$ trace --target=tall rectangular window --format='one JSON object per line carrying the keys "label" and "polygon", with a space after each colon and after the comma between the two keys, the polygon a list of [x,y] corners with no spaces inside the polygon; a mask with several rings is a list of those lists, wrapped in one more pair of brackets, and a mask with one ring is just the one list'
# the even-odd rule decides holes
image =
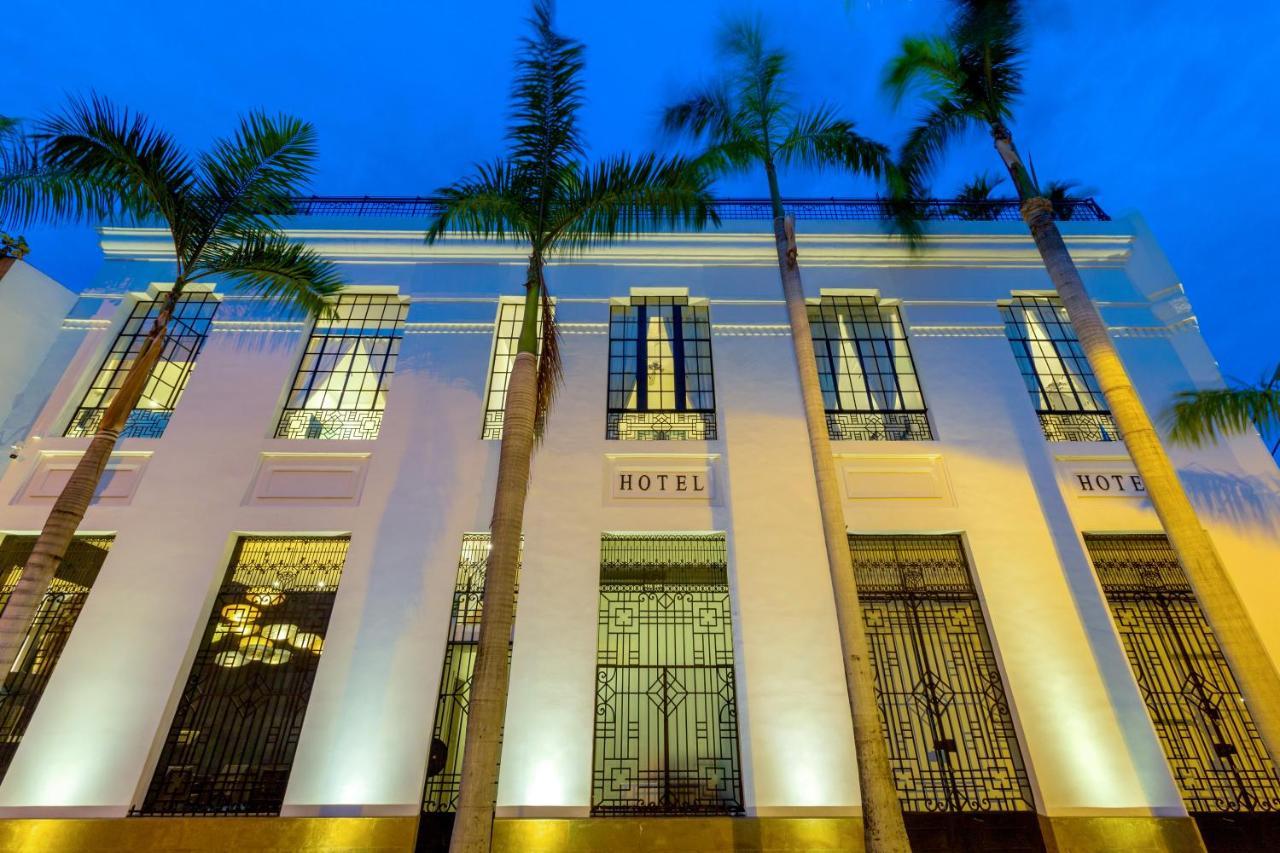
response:
{"label": "tall rectangular window", "polygon": [[137,812],[144,815],[277,815],[281,807],[348,548],[348,537],[243,537],[237,542],[223,583],[217,595],[143,805]]}
{"label": "tall rectangular window", "polygon": [[886,305],[869,296],[823,296],[819,303],[809,306],[808,314],[826,412],[829,434],[832,439],[879,440],[928,440],[933,438],[910,349],[897,306]]}
{"label": "tall rectangular window", "polygon": [[[36,612],[14,665],[4,678],[0,702],[0,779],[4,776],[20,743],[111,546],[113,538],[79,536],[73,540]],[[0,612],[5,608],[36,542],[35,536],[5,536],[0,546]]]}
{"label": "tall rectangular window", "polygon": [[483,598],[487,564],[491,548],[490,533],[466,533],[463,539],[449,625],[449,631],[440,683],[423,804],[424,813],[451,813],[456,811],[461,779],[462,759],[467,727],[469,699],[484,602]]}
{"label": "tall rectangular window", "polygon": [[1170,544],[1163,534],[1085,535],[1085,542],[1135,677],[1188,812],[1280,812],[1280,785],[1272,758],[1268,756],[1227,663]]}
{"label": "tall rectangular window", "polygon": [[408,306],[400,297],[389,295],[342,295],[334,305],[332,315],[318,319],[309,338],[276,432],[276,438],[307,439],[375,439],[380,430],[389,387],[399,353]]}
{"label": "tall rectangular window", "polygon": [[[173,312],[163,350],[152,371],[139,402],[126,421],[121,437],[161,438],[184,389],[211,326],[219,302],[212,293],[184,291],[179,297]],[[134,304],[124,325],[112,345],[66,430],[66,436],[91,436],[97,431],[107,408],[115,396],[142,348],[162,305],[162,300],[138,300]]]}
{"label": "tall rectangular window", "polygon": [[743,810],[730,599],[724,534],[608,534],[602,538],[592,802],[592,814],[741,814]]}
{"label": "tall rectangular window", "polygon": [[933,813],[980,812],[1024,812],[1029,820],[1021,829],[1035,836],[1032,795],[1000,675],[959,536],[849,536],[849,546],[874,668],[877,701],[886,729],[890,761],[904,811]]}
{"label": "tall rectangular window", "polygon": [[611,306],[607,425],[606,438],[641,440],[714,440],[717,435],[709,317],[707,306],[690,304],[689,298],[681,296],[632,297],[629,304]]}
{"label": "tall rectangular window", "polygon": [[1063,306],[1056,297],[1038,296],[1018,296],[1001,306],[1005,329],[1046,438],[1051,441],[1118,441],[1119,434],[1101,391]]}
{"label": "tall rectangular window", "polygon": [[496,320],[496,333],[488,385],[486,392],[482,439],[489,440],[499,440],[502,436],[507,388],[518,350],[518,345],[524,313],[524,302],[515,300],[499,302]]}

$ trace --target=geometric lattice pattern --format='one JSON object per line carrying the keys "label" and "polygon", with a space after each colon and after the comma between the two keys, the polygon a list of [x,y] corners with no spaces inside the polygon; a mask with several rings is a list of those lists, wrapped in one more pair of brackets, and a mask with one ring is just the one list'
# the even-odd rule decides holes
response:
{"label": "geometric lattice pattern", "polygon": [[1002,682],[959,536],[849,536],[854,571],[875,672],[876,699],[884,723],[890,761],[904,812],[1023,812],[1035,807]]}
{"label": "geometric lattice pattern", "polygon": [[483,597],[487,564],[490,551],[490,533],[466,533],[463,539],[435,717],[422,811],[429,813],[451,813],[456,811],[461,781],[462,758],[466,735],[470,692],[483,609]]}
{"label": "geometric lattice pattern", "polygon": [[[498,440],[502,438],[507,390],[517,354],[524,309],[524,301],[500,301],[498,307],[495,339],[485,403],[485,411],[482,430],[482,440]],[[539,318],[539,336],[541,336],[541,318]]]}
{"label": "geometric lattice pattern", "polygon": [[[219,302],[210,292],[184,292],[178,297],[166,331],[165,344],[135,409],[128,418],[120,437],[161,437],[184,389],[209,330]],[[143,347],[164,300],[137,300],[66,429],[65,436],[90,436],[96,432],[106,411]]]}
{"label": "geometric lattice pattern", "polygon": [[607,535],[603,539],[599,613],[592,807],[592,814],[705,815],[741,814],[743,807],[736,704],[731,612],[723,534],[673,536]]}
{"label": "geometric lattice pattern", "polygon": [[926,407],[897,306],[880,304],[875,298],[864,296],[823,296],[819,303],[808,306],[808,316],[831,438],[869,440],[929,440],[933,438],[925,412]]}
{"label": "geometric lattice pattern", "polygon": [[[14,667],[5,676],[0,701],[0,780],[4,776],[27,728],[112,543],[109,537],[76,537],[72,542],[38,608]],[[0,544],[0,612],[15,588],[36,541],[35,536],[5,536]]]}
{"label": "geometric lattice pattern", "polygon": [[409,305],[398,297],[387,295],[343,295],[337,300],[330,315],[316,319],[275,434],[277,438],[304,439],[373,439],[377,437],[403,335],[403,326]]}
{"label": "geometric lattice pattern", "polygon": [[136,813],[151,815],[276,815],[282,803],[347,551],[348,537],[242,537],[237,543],[223,584],[219,591],[142,807]]}
{"label": "geometric lattice pattern", "polygon": [[1100,387],[1062,304],[1057,297],[1039,296],[1018,296],[1000,306],[1007,335],[1029,394],[1039,414],[1046,439],[1053,441],[1114,441],[1120,439]]}
{"label": "geometric lattice pattern", "polygon": [[1188,811],[1204,813],[1280,811],[1280,781],[1254,726],[1232,674],[1167,538],[1162,534],[1143,535],[1088,535],[1084,538],[1140,689]]}
{"label": "geometric lattice pattern", "polygon": [[690,305],[687,297],[633,297],[628,305],[611,305],[606,439],[673,440],[714,440],[716,436],[715,404],[708,308],[704,305]]}

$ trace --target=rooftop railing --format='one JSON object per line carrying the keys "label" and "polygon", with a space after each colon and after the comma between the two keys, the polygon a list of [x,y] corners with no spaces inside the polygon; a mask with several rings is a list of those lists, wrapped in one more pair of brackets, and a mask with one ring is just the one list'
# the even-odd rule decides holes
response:
{"label": "rooftop railing", "polygon": [[[439,202],[436,198],[419,196],[312,196],[295,198],[295,214],[302,216],[358,216],[427,217],[439,212]],[[893,212],[889,203],[879,199],[811,199],[799,198],[786,201],[786,210],[798,220],[884,221],[893,219]],[[940,199],[917,202],[919,218],[934,221],[1021,221],[1018,200],[963,201]],[[722,220],[772,220],[772,213],[769,201],[761,199],[720,199],[713,204]],[[1072,198],[1053,202],[1055,218],[1062,221],[1110,221],[1109,217],[1093,198]]]}

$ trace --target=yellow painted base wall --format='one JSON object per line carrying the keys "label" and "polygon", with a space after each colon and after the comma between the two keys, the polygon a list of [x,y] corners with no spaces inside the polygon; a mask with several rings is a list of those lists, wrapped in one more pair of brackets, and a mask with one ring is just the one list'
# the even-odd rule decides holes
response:
{"label": "yellow painted base wall", "polygon": [[[0,852],[23,851],[46,853],[132,853],[136,851],[165,851],[169,853],[209,853],[227,851],[262,853],[360,851],[364,853],[412,853],[417,823],[415,817],[391,818],[171,818],[0,820]],[[647,853],[821,853],[828,851],[862,852],[861,820],[854,818],[600,818],[592,819],[501,819],[495,823],[494,853],[612,853],[619,850]],[[1050,853],[1080,853],[1119,849],[1133,853],[1191,853],[1203,850],[1194,822],[1186,818],[1040,818]]]}

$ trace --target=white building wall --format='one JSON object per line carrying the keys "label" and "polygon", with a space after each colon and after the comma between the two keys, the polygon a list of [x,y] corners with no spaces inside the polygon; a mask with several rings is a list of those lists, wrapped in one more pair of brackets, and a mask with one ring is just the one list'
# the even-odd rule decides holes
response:
{"label": "white building wall", "polygon": [[[0,815],[120,815],[140,803],[237,534],[349,533],[351,545],[285,800],[284,814],[415,814],[419,807],[461,534],[487,529],[499,445],[479,439],[497,295],[520,292],[522,253],[460,240],[427,250],[410,223],[306,221],[305,237],[340,261],[354,284],[395,286],[414,299],[381,433],[376,441],[287,441],[270,437],[306,331],[300,323],[264,318],[245,300],[227,298],[164,438],[123,440],[120,487],[91,508],[84,530],[116,534],[116,541],[0,790]],[[858,800],[851,734],[808,448],[769,240],[761,223],[729,223],[721,235],[661,235],[548,271],[565,335],[566,382],[536,460],[529,504],[498,808],[507,815],[581,815],[589,812],[600,534],[607,531],[724,531],[729,549],[745,799],[750,812],[762,815],[853,814]],[[936,435],[934,442],[838,442],[835,450],[862,492],[845,503],[851,532],[962,533],[1042,814],[1182,814],[1181,804],[1082,546],[1082,532],[1159,530],[1141,498],[1080,497],[1070,482],[1079,465],[1126,466],[1120,444],[1050,444],[1043,439],[994,305],[1013,291],[1049,288],[1029,240],[1012,225],[955,225],[925,259],[911,259],[872,227],[802,222],[801,257],[811,297],[824,288],[872,289],[900,301]],[[709,442],[620,442],[604,440],[608,301],[640,286],[682,287],[710,300],[720,438]],[[1182,304],[1176,278],[1139,220],[1068,225],[1071,244],[1150,410],[1162,410],[1172,390],[1217,380],[1212,360]],[[1280,630],[1264,612],[1280,587],[1269,567],[1280,564],[1280,477],[1255,436],[1174,456],[1273,654],[1280,650]],[[77,352],[30,431],[41,436],[0,479],[0,531],[34,533],[49,508],[28,486],[54,454],[79,452],[88,440],[56,438],[122,316],[118,302],[92,306],[97,321],[66,324],[56,347]],[[657,465],[708,465],[716,480],[712,502],[625,502],[610,497],[606,477],[630,453]],[[165,243],[140,230],[107,231],[103,285],[159,281]],[[359,489],[273,499],[261,495],[259,472],[279,464],[346,467]],[[897,485],[923,473],[937,486],[905,497]]]}

